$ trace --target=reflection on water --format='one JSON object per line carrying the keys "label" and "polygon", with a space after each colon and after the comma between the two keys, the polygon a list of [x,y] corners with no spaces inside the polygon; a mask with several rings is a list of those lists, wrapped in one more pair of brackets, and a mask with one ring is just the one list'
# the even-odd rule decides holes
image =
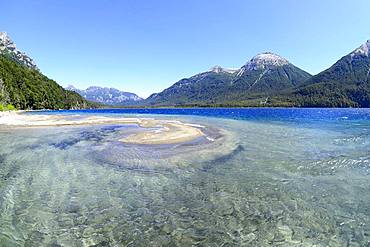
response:
{"label": "reflection on water", "polygon": [[135,126],[104,126],[11,130],[0,130],[0,246],[192,246],[363,246],[369,246],[370,236],[370,134],[368,122],[344,123],[334,122],[325,126],[306,125],[280,122],[227,120],[187,116],[180,120],[214,127],[212,135],[217,137],[217,129],[223,129],[229,137],[215,142],[200,140],[184,145],[148,146],[122,144],[116,140],[139,129]]}

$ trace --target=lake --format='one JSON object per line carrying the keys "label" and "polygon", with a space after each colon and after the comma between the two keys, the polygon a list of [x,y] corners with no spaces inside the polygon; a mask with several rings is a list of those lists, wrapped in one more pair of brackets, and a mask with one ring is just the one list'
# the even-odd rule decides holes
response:
{"label": "lake", "polygon": [[[94,115],[119,117],[130,116],[182,121],[204,129],[212,138],[171,145],[137,145],[118,142],[119,138],[139,130],[136,125],[106,125],[30,128],[0,128],[0,246],[315,246],[370,246],[370,109],[300,109],[266,108],[197,108],[173,109],[113,109],[31,112],[26,114],[42,114],[65,115],[77,118]],[[221,135],[223,141],[217,141]]]}

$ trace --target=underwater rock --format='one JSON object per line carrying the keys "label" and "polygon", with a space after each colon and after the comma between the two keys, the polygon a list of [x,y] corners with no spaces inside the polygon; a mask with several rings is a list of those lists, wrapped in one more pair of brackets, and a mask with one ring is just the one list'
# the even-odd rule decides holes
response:
{"label": "underwater rock", "polygon": [[246,235],[242,235],[241,238],[243,243],[246,244],[251,242],[255,240],[256,240],[257,237],[256,234],[252,233],[250,233]]}
{"label": "underwater rock", "polygon": [[293,233],[293,232],[289,226],[285,225],[280,225],[277,227],[279,232],[282,236],[284,239],[285,240],[291,240]]}
{"label": "underwater rock", "polygon": [[165,223],[162,227],[162,231],[166,234],[170,234],[174,229],[172,225],[168,223]]}

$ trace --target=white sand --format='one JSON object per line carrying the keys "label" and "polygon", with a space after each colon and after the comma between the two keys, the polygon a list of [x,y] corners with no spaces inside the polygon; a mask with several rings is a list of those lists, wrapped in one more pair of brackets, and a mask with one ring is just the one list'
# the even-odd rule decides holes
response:
{"label": "white sand", "polygon": [[184,142],[192,140],[203,135],[203,132],[199,129],[194,127],[188,126],[182,123],[172,123],[160,121],[157,125],[160,129],[150,131],[146,131],[134,134],[120,140],[121,141],[126,143],[147,144],[171,144]]}
{"label": "white sand", "polygon": [[193,140],[196,138],[204,135],[202,131],[194,125],[186,124],[179,121],[167,120],[160,120],[145,118],[108,117],[100,116],[89,116],[76,119],[74,115],[46,115],[36,114],[38,115],[23,114],[20,112],[0,112],[0,127],[37,127],[60,126],[94,125],[97,124],[136,124],[143,128],[151,128],[151,130],[145,130],[141,132],[133,134],[120,140],[121,141],[126,143],[141,144],[171,144],[184,142]]}

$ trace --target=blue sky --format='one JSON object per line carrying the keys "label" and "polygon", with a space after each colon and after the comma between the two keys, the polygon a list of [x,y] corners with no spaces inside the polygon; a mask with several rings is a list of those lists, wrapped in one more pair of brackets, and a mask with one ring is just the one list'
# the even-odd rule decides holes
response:
{"label": "blue sky", "polygon": [[328,67],[341,57],[356,48],[370,38],[369,18],[370,0],[312,0],[308,1],[292,0],[161,0],[123,0],[119,1],[109,0],[57,0],[53,1],[47,0],[13,0],[1,2],[0,30],[8,32],[20,49],[32,57],[39,66],[42,72],[62,85],[72,84],[83,89],[90,85],[111,86],[123,90],[134,92],[145,97],[152,93],[160,91],[182,78],[204,71],[217,64],[226,67],[240,67],[256,54],[265,51],[271,51],[279,54],[310,73],[315,74]]}

